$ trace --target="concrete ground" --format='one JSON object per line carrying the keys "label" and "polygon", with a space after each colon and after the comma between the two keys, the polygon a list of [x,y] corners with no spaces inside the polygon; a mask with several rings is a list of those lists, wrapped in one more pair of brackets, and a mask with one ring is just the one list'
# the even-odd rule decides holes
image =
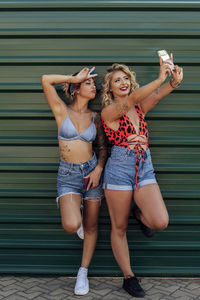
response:
{"label": "concrete ground", "polygon": [[[106,300],[115,300],[138,299],[133,297],[132,297],[121,288],[123,279],[122,278],[100,277],[93,277],[89,278],[90,282],[90,292],[84,296],[76,296],[73,294],[73,290],[76,278],[60,276],[6,276],[0,276],[0,299],[11,300],[70,300],[74,299],[93,300],[97,300],[101,299]],[[141,280],[141,284],[146,292],[146,296],[140,299],[151,300],[195,300],[200,299],[200,278],[153,278],[143,277]]]}

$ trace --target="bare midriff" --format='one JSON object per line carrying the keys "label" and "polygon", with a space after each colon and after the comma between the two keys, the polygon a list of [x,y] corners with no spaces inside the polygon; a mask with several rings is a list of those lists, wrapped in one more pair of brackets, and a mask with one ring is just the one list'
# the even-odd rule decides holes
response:
{"label": "bare midriff", "polygon": [[59,144],[60,158],[61,160],[66,161],[70,163],[82,163],[87,161],[91,159],[93,155],[92,144],[92,143],[85,142],[80,140],[75,140],[67,141],[59,139]]}

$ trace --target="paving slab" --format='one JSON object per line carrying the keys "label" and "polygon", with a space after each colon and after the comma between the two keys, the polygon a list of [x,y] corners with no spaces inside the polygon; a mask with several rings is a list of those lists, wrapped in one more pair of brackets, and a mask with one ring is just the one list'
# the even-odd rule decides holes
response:
{"label": "paving slab", "polygon": [[[90,292],[84,296],[78,296],[74,295],[73,290],[76,278],[72,277],[58,276],[12,276],[0,276],[0,300],[77,300],[81,299],[84,300],[124,300],[137,299],[139,298],[132,297],[121,288],[123,280],[121,277],[89,277],[90,287]],[[142,286],[146,292],[146,296],[142,299],[149,300],[200,300],[200,278],[166,278],[145,277],[139,278]]]}

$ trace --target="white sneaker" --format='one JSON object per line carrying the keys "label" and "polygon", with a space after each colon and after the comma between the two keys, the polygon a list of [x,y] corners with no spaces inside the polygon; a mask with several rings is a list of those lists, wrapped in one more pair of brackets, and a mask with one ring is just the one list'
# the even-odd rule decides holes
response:
{"label": "white sneaker", "polygon": [[82,225],[78,228],[77,233],[77,234],[80,239],[84,239],[84,234],[83,225],[81,224]]}
{"label": "white sneaker", "polygon": [[89,282],[87,277],[88,269],[83,267],[81,267],[78,272],[75,286],[74,290],[74,294],[77,295],[86,295],[89,291]]}

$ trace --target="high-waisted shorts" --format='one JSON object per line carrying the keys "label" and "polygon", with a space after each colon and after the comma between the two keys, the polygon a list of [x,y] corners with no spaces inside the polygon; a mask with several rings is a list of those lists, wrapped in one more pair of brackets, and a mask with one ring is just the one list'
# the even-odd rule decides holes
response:
{"label": "high-waisted shorts", "polygon": [[103,188],[113,190],[136,190],[136,163],[137,157],[139,163],[138,174],[138,178],[137,187],[141,187],[146,185],[153,184],[157,183],[155,176],[151,158],[150,150],[139,153],[138,158],[135,150],[128,149],[117,146],[112,147],[111,155],[107,162],[105,167],[104,174]]}
{"label": "high-waisted shorts", "polygon": [[79,194],[81,195],[83,199],[98,198],[102,198],[103,194],[102,183],[100,183],[97,187],[88,190],[84,189],[84,177],[86,176],[96,167],[97,163],[97,159],[95,153],[92,158],[90,160],[83,163],[78,164],[74,163],[69,163],[65,161],[60,160],[60,164],[58,169],[57,184],[57,191],[58,195],[57,200],[57,204],[60,197],[67,194]]}

